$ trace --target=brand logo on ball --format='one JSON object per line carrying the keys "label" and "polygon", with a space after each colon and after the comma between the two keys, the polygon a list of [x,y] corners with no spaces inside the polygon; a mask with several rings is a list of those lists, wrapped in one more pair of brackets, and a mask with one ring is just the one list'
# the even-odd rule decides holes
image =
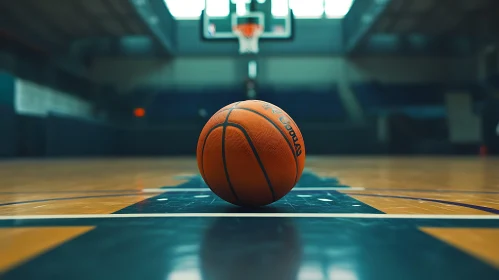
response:
{"label": "brand logo on ball", "polygon": [[295,151],[296,156],[300,156],[302,153],[301,146],[298,142],[299,140],[294,130],[290,124],[289,123],[289,119],[284,116],[279,117],[279,119],[280,121],[288,131],[289,135],[292,137],[294,145]]}
{"label": "brand logo on ball", "polygon": [[[292,137],[295,150],[295,153],[297,157],[301,155],[302,153],[302,148],[301,144],[298,143],[299,140],[293,128],[289,123],[289,119],[288,118],[284,116],[280,116],[279,119],[286,129],[291,137]],[[275,114],[282,114],[282,111],[274,107],[267,103],[265,103],[262,107],[266,110],[271,109],[272,113]]]}
{"label": "brand logo on ball", "polygon": [[264,104],[263,107],[265,110],[270,109],[271,109],[272,113],[275,114],[281,114],[282,112],[282,111],[275,108],[268,104]]}

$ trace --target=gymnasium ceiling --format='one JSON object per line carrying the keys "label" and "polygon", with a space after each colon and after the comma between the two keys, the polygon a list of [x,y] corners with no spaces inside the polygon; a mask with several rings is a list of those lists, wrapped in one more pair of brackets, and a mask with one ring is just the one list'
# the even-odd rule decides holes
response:
{"label": "gymnasium ceiling", "polygon": [[497,40],[499,32],[499,1],[495,0],[357,0],[344,20],[347,52],[354,53],[360,49],[381,36],[390,37],[404,45],[409,45],[413,43],[408,38],[418,38],[416,43],[436,46],[444,44],[466,45],[469,50]]}
{"label": "gymnasium ceiling", "polygon": [[408,33],[431,34],[461,34],[470,32],[485,28],[487,24],[491,27],[499,28],[499,1],[495,0],[392,0],[388,6],[385,13],[375,25],[372,31],[380,33]]}
{"label": "gymnasium ceiling", "polygon": [[[86,65],[92,56],[100,53],[118,55],[128,54],[129,49],[143,48],[147,52],[170,55],[172,49],[171,38],[173,25],[160,21],[158,16],[151,11],[167,13],[163,0],[19,0],[17,1],[0,1],[0,39],[3,43],[0,51],[5,51],[16,54],[21,57],[31,54],[36,54],[48,58],[61,68],[79,76],[83,76],[86,70]],[[151,2],[160,4],[159,8],[151,7]],[[159,26],[168,26],[168,30]]]}
{"label": "gymnasium ceiling", "polygon": [[[17,1],[0,1],[0,11],[2,18],[0,35],[5,40],[31,48],[54,54],[66,54],[72,56],[83,56],[98,53],[116,53],[120,55],[119,51],[128,52],[127,45],[142,48],[142,53],[157,52],[159,48],[164,54],[171,55],[175,52],[176,25],[163,0],[21,0]],[[355,0],[350,12],[344,19],[344,30],[347,50],[353,51],[372,37],[381,34],[414,34],[424,36],[455,36],[494,37],[499,33],[499,0]]]}
{"label": "gymnasium ceiling", "polygon": [[85,38],[115,37],[135,35],[144,35],[150,32],[129,1],[117,0],[22,0],[19,1],[0,1],[0,8],[3,20],[2,25],[3,33],[20,39],[39,48],[45,46],[60,48],[67,46],[73,42]]}

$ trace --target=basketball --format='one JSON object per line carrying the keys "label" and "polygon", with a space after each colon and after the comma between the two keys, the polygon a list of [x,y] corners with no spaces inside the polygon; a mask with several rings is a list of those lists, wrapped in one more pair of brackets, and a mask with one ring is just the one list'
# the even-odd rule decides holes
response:
{"label": "basketball", "polygon": [[248,100],[227,105],[215,113],[208,121],[201,132],[197,146],[197,161],[199,170],[205,182],[214,193],[222,199],[235,205],[253,207],[268,205],[282,198],[293,188],[300,178],[305,164],[305,146],[301,132],[290,116],[284,111],[275,105],[257,100]]}

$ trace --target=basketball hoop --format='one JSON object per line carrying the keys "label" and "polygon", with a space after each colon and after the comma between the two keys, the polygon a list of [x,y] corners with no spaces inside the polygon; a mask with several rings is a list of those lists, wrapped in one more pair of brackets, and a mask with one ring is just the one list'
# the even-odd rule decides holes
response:
{"label": "basketball hoop", "polygon": [[263,26],[259,24],[253,23],[243,23],[241,24],[235,25],[233,30],[234,34],[238,37],[239,41],[239,47],[240,45],[239,51],[241,54],[246,53],[259,53],[259,38],[263,31]]}

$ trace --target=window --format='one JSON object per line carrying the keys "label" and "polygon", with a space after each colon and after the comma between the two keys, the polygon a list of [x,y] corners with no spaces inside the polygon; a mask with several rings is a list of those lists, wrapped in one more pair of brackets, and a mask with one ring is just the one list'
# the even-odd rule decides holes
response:
{"label": "window", "polygon": [[331,18],[343,18],[349,11],[352,5],[354,0],[325,0],[325,11],[326,17]]}
{"label": "window", "polygon": [[319,18],[323,16],[324,12],[324,0],[290,0],[289,3],[295,17],[298,18]]}
{"label": "window", "polygon": [[236,8],[236,13],[239,15],[244,15],[247,11],[246,3],[250,1],[240,0],[231,0],[232,4],[235,4]]}
{"label": "window", "polygon": [[272,0],[272,4],[271,9],[272,15],[276,17],[284,17],[288,15],[289,11],[289,9],[288,0]]}
{"label": "window", "polygon": [[177,19],[196,19],[200,17],[201,13],[204,8],[205,4],[205,0],[164,0],[169,10],[173,17]]}
{"label": "window", "polygon": [[169,10],[173,17],[177,19],[198,19],[205,8],[205,1],[209,2],[208,3],[208,7],[205,12],[212,17],[227,17],[230,12],[229,0],[164,0]]}
{"label": "window", "polygon": [[229,16],[230,11],[230,7],[229,0],[206,0],[208,4],[206,9],[206,13],[211,17],[225,17]]}
{"label": "window", "polygon": [[[325,15],[329,18],[342,18],[347,14],[351,7],[354,0],[289,0],[289,7],[288,0],[272,0],[272,5],[271,10],[273,15],[277,17],[283,17],[287,15],[290,7],[296,18],[321,18]],[[177,19],[198,19],[205,6],[205,1],[208,1],[209,5],[206,11],[211,17],[227,17],[230,13],[230,8],[229,1],[233,3],[245,3],[250,1],[248,0],[164,0],[172,15]],[[245,9],[245,5],[237,5],[238,13]],[[258,0],[261,4],[265,0]]]}

